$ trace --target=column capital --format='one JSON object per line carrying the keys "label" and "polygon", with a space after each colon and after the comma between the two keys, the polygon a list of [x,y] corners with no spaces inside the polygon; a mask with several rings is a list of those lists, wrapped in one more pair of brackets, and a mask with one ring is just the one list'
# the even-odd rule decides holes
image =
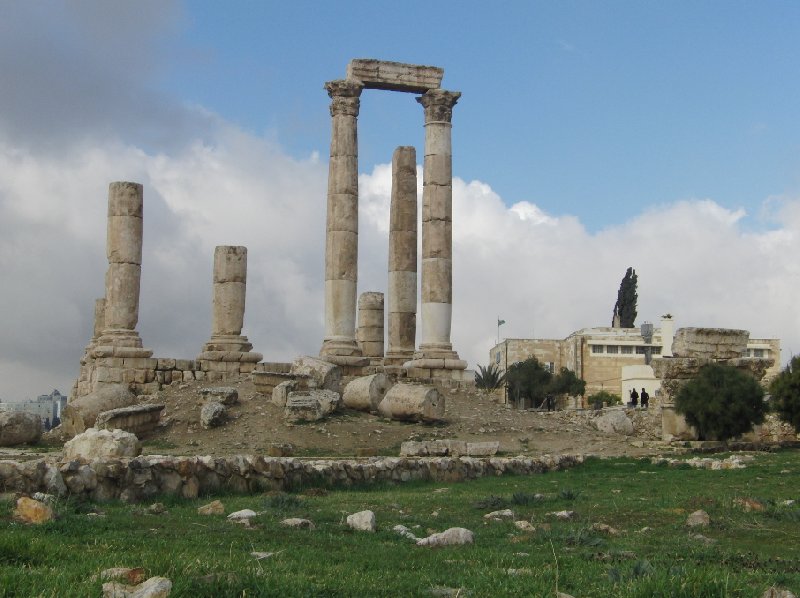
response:
{"label": "column capital", "polygon": [[326,82],[324,86],[329,96],[332,100],[330,107],[331,116],[344,115],[358,117],[360,102],[359,98],[363,89],[363,84],[356,81],[344,79]]}
{"label": "column capital", "polygon": [[421,96],[416,98],[416,101],[424,107],[426,124],[432,122],[451,122],[453,107],[461,96],[461,92],[452,91],[448,91],[440,89],[431,89]]}

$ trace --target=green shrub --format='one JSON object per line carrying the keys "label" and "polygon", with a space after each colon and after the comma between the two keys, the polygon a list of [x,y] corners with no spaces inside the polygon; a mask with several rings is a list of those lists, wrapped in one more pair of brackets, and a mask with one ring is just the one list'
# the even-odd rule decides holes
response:
{"label": "green shrub", "polygon": [[800,432],[800,356],[792,358],[790,362],[770,384],[769,391],[772,397],[774,409],[780,418],[794,427],[795,431]]}
{"label": "green shrub", "polygon": [[753,425],[763,423],[766,408],[763,399],[764,390],[752,376],[731,366],[713,363],[703,366],[699,371],[697,377],[685,384],[679,391],[675,400],[675,411],[684,415],[688,423],[696,428],[701,440],[727,440],[752,430]]}
{"label": "green shrub", "polygon": [[604,390],[593,394],[588,397],[589,404],[592,405],[607,403],[609,406],[618,404],[622,404],[622,400],[620,396]]}

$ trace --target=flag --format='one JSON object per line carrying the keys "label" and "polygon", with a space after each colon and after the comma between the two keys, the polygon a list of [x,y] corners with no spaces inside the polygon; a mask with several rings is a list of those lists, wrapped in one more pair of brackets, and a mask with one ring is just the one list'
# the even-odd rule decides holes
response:
{"label": "flag", "polygon": [[498,327],[506,323],[506,321],[498,318],[498,324],[497,322]]}

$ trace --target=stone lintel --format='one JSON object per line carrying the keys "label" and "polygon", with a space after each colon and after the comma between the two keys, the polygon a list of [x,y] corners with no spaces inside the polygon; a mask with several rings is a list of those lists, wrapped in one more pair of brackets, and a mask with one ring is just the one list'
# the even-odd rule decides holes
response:
{"label": "stone lintel", "polygon": [[442,68],[430,66],[418,65],[372,59],[354,59],[348,64],[346,74],[347,79],[360,81],[366,89],[375,89],[416,93],[424,93],[429,90],[440,88],[444,72]]}

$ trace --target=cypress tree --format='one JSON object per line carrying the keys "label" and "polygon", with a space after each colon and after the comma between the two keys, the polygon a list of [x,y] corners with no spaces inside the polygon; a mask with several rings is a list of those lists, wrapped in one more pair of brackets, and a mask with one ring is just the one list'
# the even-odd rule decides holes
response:
{"label": "cypress tree", "polygon": [[621,282],[612,320],[612,327],[617,328],[634,328],[637,314],[637,303],[638,299],[637,288],[637,276],[633,268],[629,267]]}

